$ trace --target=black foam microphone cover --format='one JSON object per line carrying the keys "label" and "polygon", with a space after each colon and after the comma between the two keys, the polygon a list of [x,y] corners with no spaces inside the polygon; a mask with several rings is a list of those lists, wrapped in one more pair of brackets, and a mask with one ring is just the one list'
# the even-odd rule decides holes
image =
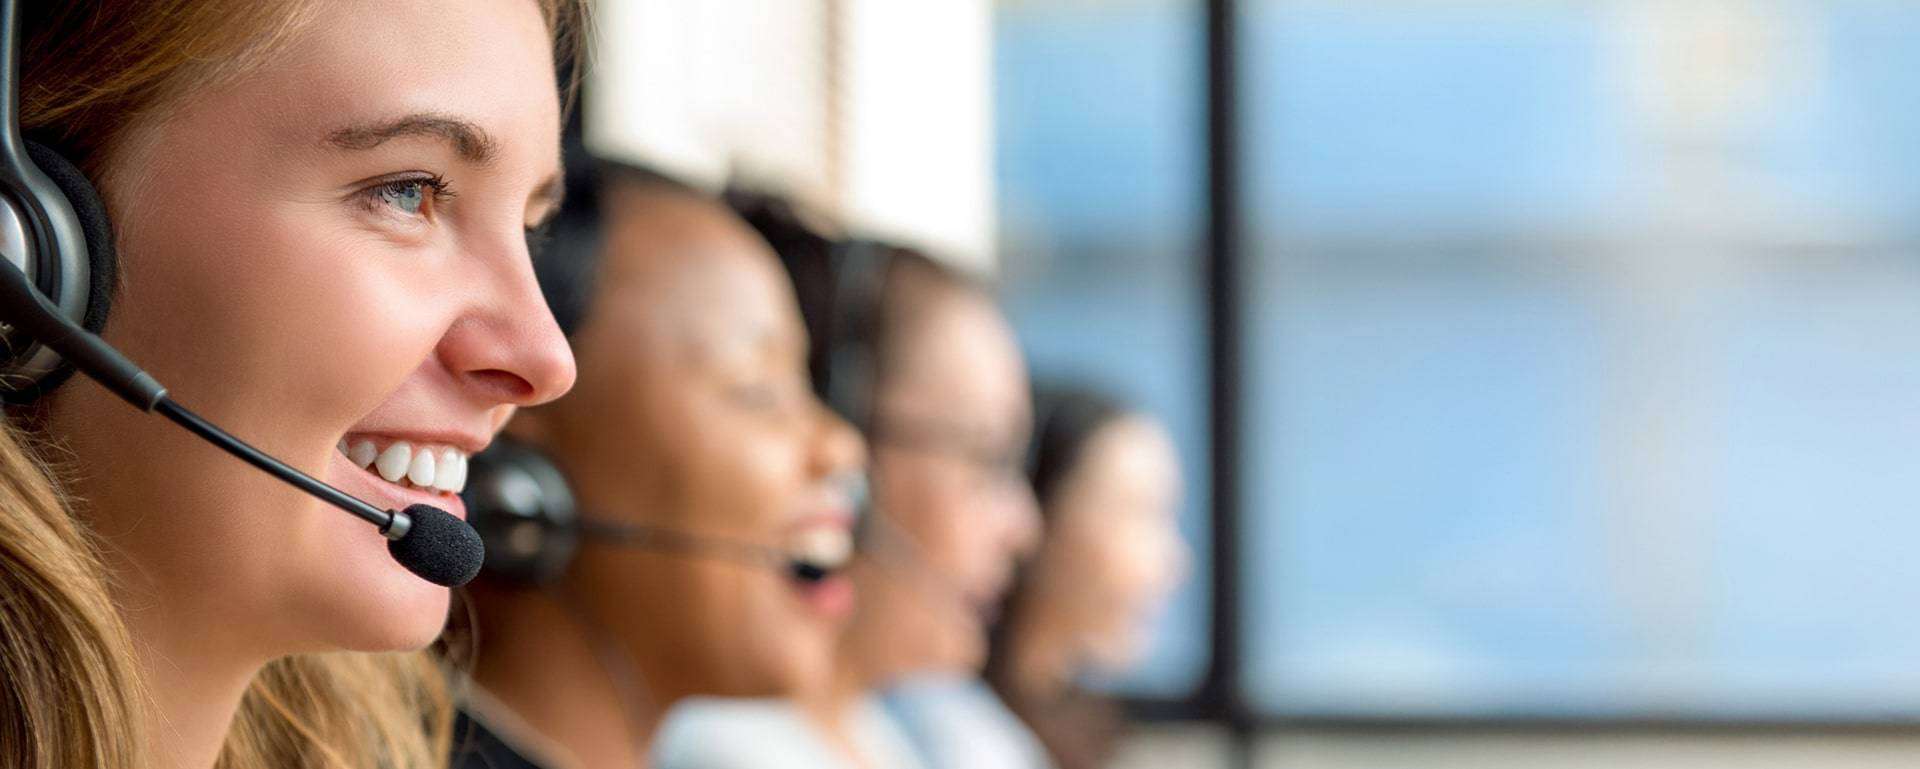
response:
{"label": "black foam microphone cover", "polygon": [[404,536],[387,544],[394,559],[414,574],[432,583],[448,587],[458,587],[473,579],[479,572],[485,560],[485,546],[473,527],[443,510],[423,504],[414,504],[404,511],[411,520],[411,527]]}

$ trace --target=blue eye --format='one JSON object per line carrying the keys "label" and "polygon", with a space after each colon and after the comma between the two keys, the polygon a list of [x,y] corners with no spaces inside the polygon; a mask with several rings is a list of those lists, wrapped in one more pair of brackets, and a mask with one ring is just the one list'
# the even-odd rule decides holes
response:
{"label": "blue eye", "polygon": [[399,209],[409,214],[418,214],[426,201],[426,182],[418,180],[411,180],[392,183],[381,187],[376,194],[381,202]]}
{"label": "blue eye", "polygon": [[437,176],[417,176],[417,177],[397,179],[376,184],[361,193],[368,206],[389,207],[408,217],[419,217],[431,215],[434,207],[453,196],[446,181]]}

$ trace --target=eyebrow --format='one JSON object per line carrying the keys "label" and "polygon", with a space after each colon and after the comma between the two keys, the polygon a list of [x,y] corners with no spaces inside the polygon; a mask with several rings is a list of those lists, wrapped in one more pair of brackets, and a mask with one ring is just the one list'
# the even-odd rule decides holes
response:
{"label": "eyebrow", "polygon": [[447,116],[427,113],[416,113],[375,123],[350,126],[334,131],[327,136],[327,143],[343,149],[359,151],[372,149],[391,139],[406,137],[421,137],[438,138],[448,142],[462,158],[477,165],[485,165],[497,155],[496,143],[481,127],[470,121]]}

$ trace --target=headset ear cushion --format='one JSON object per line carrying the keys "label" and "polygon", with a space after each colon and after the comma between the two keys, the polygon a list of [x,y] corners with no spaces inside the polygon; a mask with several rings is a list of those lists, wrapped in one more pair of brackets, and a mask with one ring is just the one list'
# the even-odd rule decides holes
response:
{"label": "headset ear cushion", "polygon": [[[75,166],[57,151],[46,145],[29,140],[25,142],[30,159],[59,188],[71,205],[83,230],[90,263],[87,304],[80,323],[88,331],[98,334],[104,327],[111,305],[117,278],[117,256],[112,229],[103,201],[90,180]],[[41,390],[51,390],[56,382],[41,384]],[[70,367],[63,367],[63,371],[70,371]],[[64,378],[66,373],[55,375]]]}
{"label": "headset ear cushion", "polygon": [[504,584],[530,586],[553,583],[565,572],[579,546],[579,518],[572,492],[559,468],[537,451],[502,436],[481,453],[470,456],[466,488],[461,495],[467,506],[469,520],[487,546],[483,576]]}

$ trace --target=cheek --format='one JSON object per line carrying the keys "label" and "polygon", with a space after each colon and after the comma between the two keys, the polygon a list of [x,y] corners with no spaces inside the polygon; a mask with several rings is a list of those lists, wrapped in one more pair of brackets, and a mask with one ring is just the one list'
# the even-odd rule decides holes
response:
{"label": "cheek", "polygon": [[883,446],[876,451],[870,470],[873,484],[874,504],[899,520],[906,520],[929,508],[941,506],[941,498],[931,464],[917,454]]}
{"label": "cheek", "polygon": [[767,696],[791,691],[823,663],[830,650],[831,637],[822,626],[801,620],[787,596],[788,589],[774,573],[731,562],[690,560],[680,563],[673,578],[656,583],[655,589],[677,584],[681,589],[661,592],[650,602],[672,613],[651,617],[638,631],[659,634],[661,628],[680,628],[685,637],[682,649],[673,658],[698,676],[690,684],[704,690],[696,693],[731,696]]}
{"label": "cheek", "polygon": [[1016,555],[1014,529],[1020,522],[1011,511],[988,499],[981,499],[976,495],[967,506],[954,509],[943,523],[950,530],[956,559],[960,559],[958,566],[970,574],[994,573],[1012,565]]}
{"label": "cheek", "polygon": [[906,535],[910,537],[929,566],[949,580],[972,573],[970,565],[979,560],[977,553],[980,542],[969,529],[959,510],[928,506],[899,516]]}
{"label": "cheek", "polygon": [[904,464],[895,478],[898,483],[893,496],[899,503],[890,508],[890,513],[917,545],[925,558],[942,571],[952,576],[970,573],[969,565],[980,559],[976,553],[987,540],[970,519],[969,498],[962,487],[939,468],[924,460]]}
{"label": "cheek", "polygon": [[[785,579],[774,569],[730,562],[710,562],[700,583],[697,600],[711,607],[707,615],[709,650],[731,650],[721,664],[738,670],[735,695],[764,695],[791,690],[823,662],[831,646],[832,626],[808,616]],[[689,487],[700,492],[688,507],[685,527],[708,536],[778,547],[804,501],[807,484],[802,443],[792,435],[761,429],[710,432],[711,436],[731,435],[706,447],[708,458],[700,482]]]}
{"label": "cheek", "polygon": [[[679,557],[608,545],[592,545],[579,552],[570,571],[576,583],[571,591],[581,597],[595,621],[606,623],[642,658],[662,647],[674,650],[697,649],[705,640],[706,620],[712,609],[691,565]],[[663,635],[661,628],[674,628],[675,632]]]}
{"label": "cheek", "polygon": [[984,640],[976,623],[969,620],[961,606],[949,596],[931,593],[911,575],[875,570],[858,586],[863,624],[878,628],[879,643],[871,653],[886,659],[882,667],[896,673],[962,670],[975,664],[975,659],[984,653]]}
{"label": "cheek", "polygon": [[255,412],[219,410],[242,389],[256,400],[279,400],[275,421],[294,423],[307,414],[331,419],[339,411],[365,412],[420,362],[439,337],[422,307],[451,292],[440,261],[375,238],[344,202],[329,192],[317,192],[302,161],[284,157],[264,135],[258,112],[223,98],[175,116],[147,147],[123,162],[139,169],[137,187],[110,190],[121,257],[121,286],[107,334],[186,402],[216,415]]}
{"label": "cheek", "polygon": [[681,526],[695,532],[771,546],[780,546],[786,529],[801,512],[808,486],[804,439],[793,431],[770,426],[763,420],[740,414],[723,405],[705,412],[711,416],[700,423],[682,427],[693,439],[681,453],[679,496],[675,510],[665,511]]}
{"label": "cheek", "polygon": [[837,626],[802,614],[791,589],[780,576],[767,574],[746,574],[738,592],[743,598],[742,613],[734,618],[729,629],[732,634],[745,637],[741,656],[726,660],[722,664],[737,665],[744,659],[756,660],[750,666],[760,668],[760,691],[751,693],[760,695],[788,693],[801,686],[824,666],[831,655]]}
{"label": "cheek", "polygon": [[785,531],[801,512],[807,488],[802,447],[789,434],[766,434],[757,436],[743,436],[741,441],[725,448],[726,453],[714,463],[714,472],[709,478],[715,504],[707,524],[727,534],[771,545],[778,545]]}
{"label": "cheek", "polygon": [[1161,568],[1151,542],[1140,540],[1128,541],[1116,539],[1106,543],[1092,554],[1097,577],[1107,584],[1107,592],[1111,593],[1117,610],[1134,610],[1152,599]]}
{"label": "cheek", "polygon": [[[144,207],[120,232],[122,285],[105,336],[164,383],[178,400],[260,448],[304,469],[321,473],[339,435],[390,396],[427,359],[438,336],[435,308],[407,298],[424,279],[412,265],[354,248],[352,241],[300,212],[246,199],[210,199],[208,195],[248,187],[160,174],[142,197]],[[384,648],[437,626],[435,611],[444,608],[445,589],[424,589],[390,563],[377,535],[266,476],[123,404],[77,390],[62,408],[53,430],[74,436],[77,453],[96,471],[76,491],[97,503],[99,516],[121,519],[131,557],[156,576],[181,612],[203,608],[213,616],[271,616],[278,625],[260,632],[289,632],[303,639],[328,638],[351,648]]]}
{"label": "cheek", "polygon": [[433,309],[424,306],[416,287],[430,276],[412,274],[404,260],[363,249],[348,235],[329,232],[318,212],[266,210],[234,213],[224,217],[208,217],[188,205],[144,212],[140,229],[124,233],[128,248],[123,264],[125,290],[108,333],[186,401],[220,414],[236,399],[261,404],[256,411],[288,422],[306,414],[349,423],[366,413],[425,359],[438,337]]}

